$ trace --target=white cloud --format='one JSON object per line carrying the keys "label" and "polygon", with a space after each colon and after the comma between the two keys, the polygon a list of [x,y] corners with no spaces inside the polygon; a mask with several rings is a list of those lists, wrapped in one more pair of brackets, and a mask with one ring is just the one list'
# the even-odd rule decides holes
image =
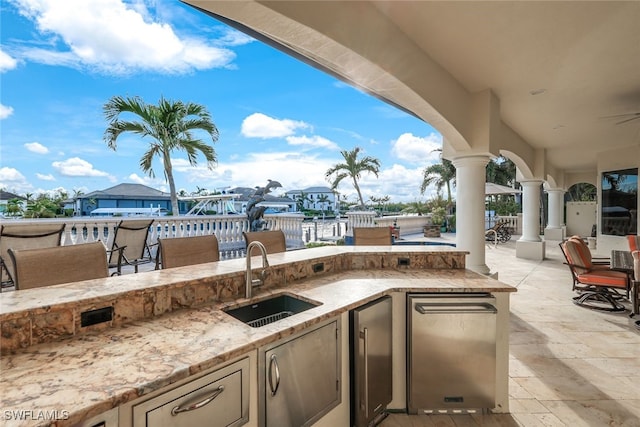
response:
{"label": "white cloud", "polygon": [[14,69],[17,65],[17,61],[12,57],[6,53],[1,49],[0,50],[0,73],[3,73],[9,70],[10,70]]}
{"label": "white cloud", "polygon": [[392,142],[392,146],[391,153],[398,159],[412,163],[419,163],[425,165],[439,159],[440,153],[434,150],[442,148],[442,136],[433,133],[424,138],[415,136],[410,133],[404,133],[398,137],[398,139]]}
{"label": "white cloud", "polygon": [[327,139],[320,136],[290,136],[285,139],[291,145],[304,145],[321,148],[326,148],[332,150],[339,150],[339,146],[335,143]]}
{"label": "white cloud", "polygon": [[260,113],[254,113],[244,119],[241,128],[242,135],[246,137],[262,138],[264,139],[269,138],[286,137],[294,134],[297,129],[306,129],[312,127],[305,122],[286,119],[276,119]]}
{"label": "white cloud", "polygon": [[333,164],[334,160],[298,152],[271,152],[269,153],[249,153],[243,157],[241,161],[235,161],[231,163],[220,162],[215,169],[209,170],[204,166],[191,167],[186,160],[182,159],[171,160],[174,167],[174,173],[184,174],[186,181],[207,189],[232,187],[253,187],[266,185],[268,179],[279,181],[284,186],[275,190],[274,194],[281,194],[287,190],[304,188],[317,185],[328,185],[324,178],[324,173]]}
{"label": "white cloud", "polygon": [[62,65],[92,69],[103,73],[124,74],[139,70],[169,73],[181,73],[205,69],[228,66],[236,56],[232,51],[212,45],[208,40],[189,37],[179,37],[169,23],[153,20],[141,3],[131,3],[120,0],[13,0],[21,14],[34,21],[39,31],[54,44],[56,48],[23,48],[20,54],[29,60],[54,65]]}
{"label": "white cloud", "polygon": [[55,177],[51,174],[45,175],[40,173],[36,173],[37,178],[38,178],[45,181],[55,181]]}
{"label": "white cloud", "polygon": [[2,120],[8,117],[13,114],[14,109],[11,107],[0,104],[0,120]]}
{"label": "white cloud", "polygon": [[51,164],[61,175],[71,177],[106,177],[113,178],[106,172],[95,169],[91,163],[77,157],[73,157],[63,161],[56,161]]}
{"label": "white cloud", "polygon": [[154,178],[147,176],[140,176],[132,172],[128,177],[132,182],[148,186],[159,190],[164,192],[168,192],[169,190],[168,186],[165,181]]}
{"label": "white cloud", "polygon": [[6,167],[2,167],[0,170],[0,188],[4,188],[9,191],[16,192],[24,192],[28,191],[32,189],[32,185],[28,182],[24,175],[14,168]]}
{"label": "white cloud", "polygon": [[50,150],[45,146],[37,142],[32,142],[30,143],[25,143],[24,146],[28,151],[39,154],[47,154]]}
{"label": "white cloud", "polygon": [[231,29],[228,29],[223,36],[219,40],[220,43],[227,46],[238,46],[248,44],[255,41],[252,37],[239,31]]}

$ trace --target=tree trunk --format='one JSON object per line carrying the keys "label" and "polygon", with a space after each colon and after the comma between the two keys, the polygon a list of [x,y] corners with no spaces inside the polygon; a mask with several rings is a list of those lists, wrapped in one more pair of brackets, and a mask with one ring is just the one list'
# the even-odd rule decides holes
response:
{"label": "tree trunk", "polygon": [[357,192],[358,197],[360,202],[360,206],[364,209],[365,205],[364,204],[363,197],[362,197],[360,189],[356,179],[355,180],[355,176],[353,179],[354,186]]}
{"label": "tree trunk", "polygon": [[164,164],[167,181],[168,181],[170,190],[170,195],[172,211],[173,216],[179,216],[179,210],[177,196],[174,179],[173,177],[171,161],[169,153],[165,151],[163,155]]}

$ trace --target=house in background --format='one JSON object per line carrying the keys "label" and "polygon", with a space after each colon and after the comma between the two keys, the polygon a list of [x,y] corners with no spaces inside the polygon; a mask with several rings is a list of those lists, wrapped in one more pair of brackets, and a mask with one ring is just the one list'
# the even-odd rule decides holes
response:
{"label": "house in background", "polygon": [[338,212],[338,207],[336,201],[336,197],[335,192],[328,187],[324,186],[315,186],[300,190],[292,190],[287,192],[285,195],[296,201],[304,196],[303,207],[306,209],[330,211]]}
{"label": "house in background", "polygon": [[11,200],[18,200],[18,204],[24,212],[27,207],[27,200],[26,198],[11,192],[5,191],[0,190],[0,216],[12,216],[7,213],[8,205]]}
{"label": "house in background", "polygon": [[[83,216],[90,215],[99,209],[95,214],[99,213],[109,215],[119,213],[138,214],[142,215],[146,212],[167,212],[171,211],[171,205],[170,194],[140,184],[124,183],[102,190],[95,191],[82,195],[77,198],[75,207],[76,213]],[[179,202],[179,208],[181,212],[186,210],[186,202]]]}

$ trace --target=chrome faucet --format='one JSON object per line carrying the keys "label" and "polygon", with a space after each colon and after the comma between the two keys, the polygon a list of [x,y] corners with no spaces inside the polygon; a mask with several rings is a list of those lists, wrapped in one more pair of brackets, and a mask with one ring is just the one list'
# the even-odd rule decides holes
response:
{"label": "chrome faucet", "polygon": [[[269,265],[267,257],[267,252],[265,247],[260,241],[252,241],[247,247],[246,254],[246,277],[245,298],[250,299],[252,296],[252,287],[262,285],[265,279]],[[253,279],[252,275],[251,260],[251,252],[254,247],[259,248],[262,258],[262,269],[259,279]]]}

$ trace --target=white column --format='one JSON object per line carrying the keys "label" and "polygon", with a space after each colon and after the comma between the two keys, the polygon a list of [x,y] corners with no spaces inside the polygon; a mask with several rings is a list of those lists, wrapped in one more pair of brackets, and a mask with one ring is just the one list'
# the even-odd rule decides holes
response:
{"label": "white column", "polygon": [[552,189],[547,189],[548,199],[548,224],[544,231],[545,240],[563,240],[565,237],[564,216],[564,190],[560,188],[554,188]]}
{"label": "white column", "polygon": [[466,250],[470,253],[466,258],[466,268],[482,274],[488,274],[489,270],[485,260],[485,234],[484,221],[485,199],[485,169],[490,159],[489,156],[481,155],[477,156],[461,157],[451,160],[456,169],[456,245],[458,249]]}
{"label": "white column", "polygon": [[540,210],[541,180],[520,181],[523,188],[523,202],[522,233],[521,237],[516,243],[516,257],[521,258],[537,260],[543,260],[545,256],[545,244],[540,237]]}
{"label": "white column", "polygon": [[560,189],[547,189],[548,197],[548,228],[561,228],[564,224],[563,218],[564,206],[564,190]]}
{"label": "white column", "polygon": [[536,242],[541,241],[540,234],[540,190],[542,181],[538,180],[522,181],[523,191],[523,226],[521,241]]}

